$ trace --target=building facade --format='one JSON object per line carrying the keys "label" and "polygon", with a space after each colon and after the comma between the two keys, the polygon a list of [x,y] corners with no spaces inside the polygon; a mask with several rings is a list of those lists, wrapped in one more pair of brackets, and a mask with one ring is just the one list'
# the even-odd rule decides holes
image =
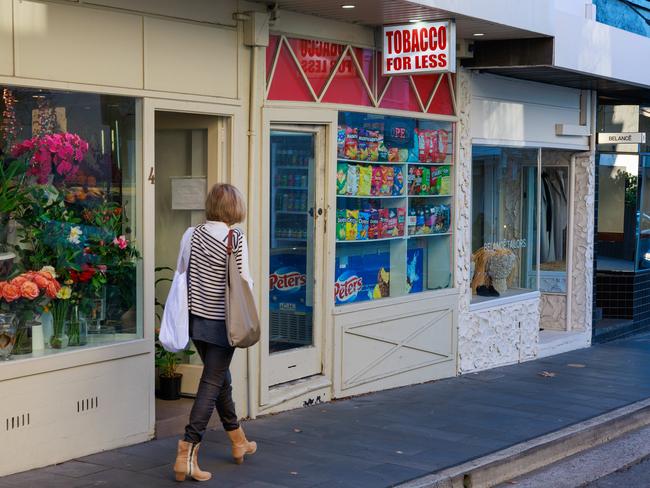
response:
{"label": "building facade", "polygon": [[[596,22],[592,5],[584,2],[520,2],[511,8],[495,8],[480,1],[387,2],[383,10],[342,9],[337,2],[280,2],[278,10],[262,2],[220,1],[171,2],[104,0],[91,3],[0,0],[0,74],[3,153],[24,141],[54,133],[75,134],[88,143],[73,175],[59,183],[61,216],[44,210],[47,222],[62,223],[68,250],[108,229],[93,216],[115,215],[116,274],[84,297],[97,298],[84,344],[48,340],[56,334],[56,309],[40,315],[31,351],[0,363],[0,452],[15,462],[0,467],[3,475],[149,439],[155,435],[155,329],[167,291],[165,268],[173,268],[182,231],[203,220],[202,201],[207,186],[226,180],[243,190],[248,204],[247,230],[252,276],[264,334],[258,346],[236,352],[232,367],[235,400],[241,417],[253,417],[357,394],[443,378],[588,346],[592,340],[595,204],[597,185],[595,133],[600,126],[598,97],[628,94],[642,107],[650,75],[634,67],[625,47],[650,47],[648,39]],[[380,26],[438,19],[455,19],[457,63],[446,73],[384,77],[381,72]],[[202,364],[192,355],[181,367],[184,393],[195,393]],[[74,286],[95,272],[91,261],[84,261]],[[20,247],[21,228],[9,233],[8,242]],[[51,249],[42,218],[33,224]],[[56,184],[56,173],[38,184]],[[609,37],[609,46],[600,45],[603,32]],[[12,258],[17,269],[28,261]]]}

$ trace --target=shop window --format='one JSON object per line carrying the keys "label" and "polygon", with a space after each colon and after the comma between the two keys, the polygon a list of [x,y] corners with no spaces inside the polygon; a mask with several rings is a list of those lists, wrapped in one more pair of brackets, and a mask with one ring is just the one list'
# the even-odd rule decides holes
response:
{"label": "shop window", "polygon": [[475,301],[482,301],[498,297],[506,297],[538,289],[537,280],[537,208],[538,150],[477,146],[473,147],[472,179],[472,275],[471,286]]}
{"label": "shop window", "polygon": [[600,154],[598,169],[598,216],[596,240],[597,244],[597,269],[611,271],[634,271],[635,265],[638,179],[639,173],[639,156],[630,154]]}
{"label": "shop window", "polygon": [[638,212],[639,226],[637,252],[638,252],[637,261],[637,269],[641,270],[650,269],[650,155],[642,155],[640,159],[639,196],[640,207]]}
{"label": "shop window", "polygon": [[137,222],[136,178],[138,151],[136,128],[136,100],[125,97],[2,87],[0,139],[0,236],[0,356],[12,355],[15,359],[76,349],[142,337],[138,293],[140,289],[139,254],[136,244]]}
{"label": "shop window", "polygon": [[340,112],[338,134],[335,288],[335,303],[339,305],[452,287],[452,238],[454,171],[452,154],[454,131],[453,123],[351,112]]}

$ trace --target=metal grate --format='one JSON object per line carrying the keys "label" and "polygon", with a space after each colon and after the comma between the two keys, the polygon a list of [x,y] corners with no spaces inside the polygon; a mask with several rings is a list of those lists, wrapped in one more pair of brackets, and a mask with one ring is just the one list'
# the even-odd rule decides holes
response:
{"label": "metal grate", "polygon": [[24,413],[14,416],[10,416],[5,419],[5,423],[6,431],[14,430],[25,427],[30,425],[30,413]]}
{"label": "metal grate", "polygon": [[312,318],[310,314],[282,311],[271,311],[270,316],[270,340],[274,342],[279,342],[306,345],[312,344]]}
{"label": "metal grate", "polygon": [[77,401],[77,413],[82,413],[91,410],[97,409],[99,404],[97,396],[83,399]]}

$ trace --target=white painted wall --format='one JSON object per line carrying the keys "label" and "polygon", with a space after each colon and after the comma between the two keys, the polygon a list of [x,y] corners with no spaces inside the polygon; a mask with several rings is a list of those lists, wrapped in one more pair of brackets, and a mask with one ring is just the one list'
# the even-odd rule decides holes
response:
{"label": "white painted wall", "polygon": [[534,146],[574,148],[588,150],[588,138],[576,136],[557,136],[555,132],[555,124],[579,125],[579,112],[580,91],[573,89],[486,74],[472,73],[471,122],[471,135],[474,143],[484,143],[519,146],[523,145]]}

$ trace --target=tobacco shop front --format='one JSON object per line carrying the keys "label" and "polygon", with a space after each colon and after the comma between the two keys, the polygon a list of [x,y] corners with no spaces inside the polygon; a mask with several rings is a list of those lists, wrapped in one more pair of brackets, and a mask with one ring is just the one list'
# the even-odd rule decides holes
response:
{"label": "tobacco shop front", "polygon": [[[271,34],[266,54],[267,81],[262,119],[264,144],[260,179],[270,184],[259,193],[266,215],[261,213],[263,276],[269,276],[269,290],[261,299],[263,322],[269,324],[269,333],[261,343],[259,413],[454,375],[456,371],[457,292],[454,281],[454,216],[455,204],[456,90],[453,22],[420,26],[428,39],[438,46],[432,59],[440,67],[430,74],[415,74],[419,61],[410,66],[397,56],[384,67],[397,73],[389,76],[382,75],[382,56],[370,39],[365,43],[315,40],[285,33]],[[387,29],[389,39],[402,39],[404,31]],[[396,44],[383,47],[385,52],[404,49]],[[417,25],[405,29],[409,34]]]}

